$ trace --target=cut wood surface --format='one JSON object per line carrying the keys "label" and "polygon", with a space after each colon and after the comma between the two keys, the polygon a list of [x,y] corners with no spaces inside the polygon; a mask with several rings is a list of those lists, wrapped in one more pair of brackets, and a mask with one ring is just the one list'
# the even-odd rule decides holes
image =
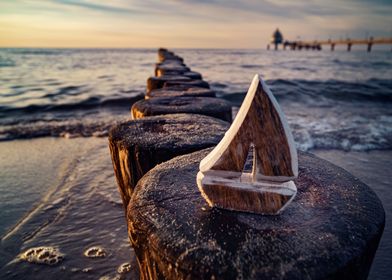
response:
{"label": "cut wood surface", "polygon": [[142,119],[130,121],[119,124],[112,128],[109,134],[109,145],[114,169],[121,196],[125,207],[130,199],[133,189],[140,178],[148,171],[156,165],[177,156],[192,152],[216,145],[229,127],[229,123],[213,118],[201,115],[191,114],[174,114],[162,116],[148,117]]}
{"label": "cut wood surface", "polygon": [[165,63],[160,63],[156,64],[155,69],[155,76],[160,77],[158,76],[163,76],[166,74],[170,74],[177,73],[177,75],[180,75],[186,72],[190,71],[190,68],[185,65],[186,64],[181,63],[177,63],[163,62]]}
{"label": "cut wood surface", "polygon": [[149,77],[147,81],[147,92],[157,89],[162,88],[165,83],[165,82],[170,81],[181,82],[192,81],[191,78],[180,75],[172,76],[174,75],[170,75],[166,76],[154,77]]}
{"label": "cut wood surface", "polygon": [[202,80],[202,76],[200,73],[192,71],[173,70],[171,69],[158,68],[156,71],[156,75],[157,77],[166,76],[179,76],[179,75],[183,76],[196,80]]}
{"label": "cut wood surface", "polygon": [[158,60],[159,62],[163,62],[169,60],[174,60],[183,61],[183,58],[177,55],[170,51],[164,51],[160,50],[162,51],[158,51]]}
{"label": "cut wood surface", "polygon": [[153,90],[147,94],[146,93],[145,99],[161,97],[214,97],[216,96],[214,91],[209,89],[194,87],[190,87],[172,86],[174,87]]}
{"label": "cut wood surface", "polygon": [[155,70],[155,74],[157,77],[167,75],[174,75],[172,74],[180,75],[189,71],[191,70],[189,68],[185,66],[175,65],[164,65],[162,66],[157,66]]}
{"label": "cut wood surface", "polygon": [[299,153],[299,175],[295,182],[298,188],[297,197],[281,216],[267,216],[210,208],[200,195],[196,182],[196,175],[199,170],[199,163],[212,149],[208,149],[176,158],[155,167],[139,181],[128,207],[128,220],[129,236],[139,262],[142,279],[366,279],[384,227],[385,215],[380,201],[371,189],[344,170],[328,162],[306,153]]}
{"label": "cut wood surface", "polygon": [[[169,67],[173,66],[180,67],[187,67],[185,63],[183,61],[177,60],[164,60],[166,61],[156,63],[155,65],[156,69],[162,67]],[[188,70],[190,70],[189,67]]]}
{"label": "cut wood surface", "polygon": [[190,79],[192,80],[169,80],[164,82],[163,88],[168,88],[174,86],[181,86],[190,88],[191,87],[200,87],[209,89],[210,87],[208,82],[201,80],[194,80]]}
{"label": "cut wood surface", "polygon": [[133,104],[131,111],[132,119],[138,119],[147,116],[163,115],[176,113],[180,113],[201,114],[221,119],[226,121],[231,122],[232,118],[231,114],[232,112],[231,107],[231,103],[222,99],[207,97],[184,97],[182,98],[172,97],[166,98],[154,98],[141,100]]}
{"label": "cut wood surface", "polygon": [[172,61],[178,61],[183,62],[183,58],[179,56],[175,55],[167,55],[163,56],[159,56],[158,59],[159,62]]}

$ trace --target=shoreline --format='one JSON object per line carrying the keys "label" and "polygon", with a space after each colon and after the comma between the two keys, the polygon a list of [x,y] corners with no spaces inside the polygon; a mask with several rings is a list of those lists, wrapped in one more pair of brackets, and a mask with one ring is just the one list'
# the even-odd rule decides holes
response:
{"label": "shoreline", "polygon": [[[18,151],[20,158],[27,162],[37,157],[36,151],[43,151],[44,147],[49,147],[50,153],[46,155],[48,164],[41,171],[45,174],[53,174],[58,166],[56,159],[66,157],[75,161],[75,165],[69,169],[68,178],[72,178],[68,184],[60,183],[53,196],[49,197],[42,209],[53,207],[56,211],[61,209],[63,215],[73,215],[71,208],[57,207],[55,200],[60,205],[66,194],[73,190],[75,197],[71,196],[71,200],[76,199],[79,194],[82,200],[78,202],[86,205],[74,208],[86,213],[74,213],[78,219],[73,219],[73,225],[60,223],[54,219],[54,224],[48,226],[33,236],[32,240],[21,244],[19,253],[33,245],[40,246],[48,245],[46,240],[53,240],[56,231],[65,232],[70,228],[82,231],[91,231],[89,244],[94,245],[93,239],[101,239],[94,234],[106,223],[112,224],[104,227],[108,234],[120,229],[115,235],[122,238],[121,244],[112,243],[107,239],[105,246],[109,252],[116,252],[111,257],[112,273],[116,268],[114,264],[118,251],[124,261],[129,260],[126,256],[130,251],[123,211],[110,161],[109,151],[106,138],[89,138],[69,139],[61,138],[40,138],[0,142],[0,151],[11,146]],[[382,201],[386,212],[387,221],[383,236],[368,279],[389,279],[392,274],[392,269],[388,266],[392,259],[389,253],[392,246],[392,221],[390,217],[392,213],[392,196],[388,190],[392,187],[388,177],[388,164],[392,159],[392,150],[360,152],[348,152],[340,150],[311,150],[310,152],[345,169],[371,187]],[[68,256],[63,263],[53,267],[45,267],[22,262],[11,263],[11,267],[2,268],[1,275],[10,269],[15,272],[24,273],[39,268],[40,271],[54,275],[68,271],[73,278],[93,277],[102,276],[102,269],[106,274],[110,272],[104,258],[100,264],[94,263],[97,267],[88,272],[82,272],[83,267],[78,268],[74,260],[69,260],[75,257],[88,268],[90,260],[70,255],[68,251],[75,252],[75,246],[82,252],[86,242],[73,237],[60,234],[59,243],[68,245],[64,248]],[[47,210],[35,214],[33,219],[24,222],[31,227],[21,227],[22,231],[27,229],[32,230],[47,217]],[[87,206],[93,206],[97,203],[96,198],[106,196],[105,200],[100,200],[105,206],[99,211],[88,209],[82,210]],[[130,275],[137,276],[137,266],[135,258],[131,253],[132,269]],[[18,166],[8,170],[7,176],[17,176],[19,171]],[[33,172],[37,169],[33,163],[25,167],[24,172]],[[2,258],[6,257],[3,251],[8,247],[2,242]],[[49,181],[47,186],[43,185],[42,195],[45,195],[46,187],[51,185]],[[36,203],[40,203],[44,199],[40,197]],[[83,224],[83,229],[77,227],[79,223]],[[80,150],[86,150],[81,157]],[[31,207],[25,209],[25,213],[31,210]],[[115,249],[118,245],[123,249]],[[62,266],[67,271],[61,271]],[[8,187],[2,185],[3,189]]]}

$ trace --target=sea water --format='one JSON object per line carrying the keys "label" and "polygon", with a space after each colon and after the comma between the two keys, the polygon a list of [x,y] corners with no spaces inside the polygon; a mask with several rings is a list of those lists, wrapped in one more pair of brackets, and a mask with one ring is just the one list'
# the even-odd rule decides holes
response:
{"label": "sea water", "polygon": [[[156,49],[0,49],[0,234],[1,238],[0,257],[0,279],[21,279],[62,278],[66,279],[131,278],[137,277],[136,260],[128,242],[123,208],[117,191],[106,140],[109,128],[117,122],[128,118],[130,105],[144,93],[147,76],[153,75]],[[373,177],[366,173],[370,169],[373,173],[384,172],[373,178],[381,178],[374,188],[382,197],[387,214],[392,212],[391,199],[388,195],[391,184],[385,176],[385,165],[389,165],[392,146],[392,53],[388,51],[375,51],[369,54],[362,50],[349,52],[341,51],[280,51],[250,50],[180,50],[175,50],[192,70],[200,72],[219,96],[232,102],[234,107],[240,105],[254,74],[260,73],[270,86],[286,114],[299,149],[314,152],[358,172],[357,176],[366,180]],[[388,222],[383,241],[371,276],[375,279],[388,279],[392,272],[388,267],[389,259],[385,249],[392,244]],[[28,262],[25,252],[62,256],[58,264],[53,266]],[[379,152],[380,161],[368,159]],[[131,267],[128,273],[120,272],[122,267]],[[28,251],[29,249],[42,247],[44,251]],[[100,256],[93,258],[87,252],[94,252]]]}
{"label": "sea water", "polygon": [[[392,51],[376,51],[369,53],[360,50],[351,52],[337,51],[302,51],[228,50],[177,50],[191,68],[202,73],[204,78],[219,95],[239,106],[254,75],[259,72],[267,81],[287,115],[299,148],[304,150],[317,148],[353,150],[392,149],[391,133],[392,71]],[[130,104],[144,92],[147,77],[153,73],[157,50],[63,49],[0,49],[0,139],[7,140],[45,136],[79,136],[106,135],[109,127]]]}

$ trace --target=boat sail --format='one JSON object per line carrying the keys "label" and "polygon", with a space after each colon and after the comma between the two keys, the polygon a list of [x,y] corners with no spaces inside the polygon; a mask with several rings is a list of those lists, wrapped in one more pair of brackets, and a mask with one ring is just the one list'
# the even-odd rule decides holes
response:
{"label": "boat sail", "polygon": [[[268,87],[259,75],[255,75],[247,94],[235,119],[223,138],[220,142],[200,163],[200,170],[197,176],[197,183],[202,195],[210,206],[234,210],[264,214],[278,214],[287,206],[294,197],[297,191],[296,187],[293,181],[298,175],[298,160],[294,140],[285,117],[277,101]],[[250,173],[243,169],[250,154],[253,159],[253,167]]]}

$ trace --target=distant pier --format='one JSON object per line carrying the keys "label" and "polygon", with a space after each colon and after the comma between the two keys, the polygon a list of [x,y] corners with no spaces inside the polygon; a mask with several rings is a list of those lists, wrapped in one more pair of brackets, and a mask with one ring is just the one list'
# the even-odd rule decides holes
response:
{"label": "distant pier", "polygon": [[[278,50],[278,45],[282,45],[284,51],[288,48],[291,50],[321,50],[323,45],[330,46],[330,50],[334,51],[336,45],[343,45],[347,46],[347,51],[351,51],[353,45],[367,45],[367,52],[371,52],[373,45],[392,45],[392,38],[376,38],[370,37],[367,39],[351,39],[349,38],[345,39],[331,40],[333,39],[317,41],[319,40],[310,41],[298,40],[291,41],[287,40],[283,40],[283,36],[279,29],[276,29],[272,36],[271,44],[273,44],[275,50]],[[270,44],[267,45],[267,50],[270,50]]]}
{"label": "distant pier", "polygon": [[347,51],[351,51],[353,45],[367,45],[367,51],[370,52],[373,45],[380,44],[388,44],[392,45],[392,38],[376,38],[371,37],[368,39],[344,39],[334,40],[312,41],[284,41],[282,44],[285,50],[288,46],[292,50],[303,50],[301,49],[310,50],[321,50],[323,45],[329,45],[331,51],[334,51],[336,45],[347,45]]}

